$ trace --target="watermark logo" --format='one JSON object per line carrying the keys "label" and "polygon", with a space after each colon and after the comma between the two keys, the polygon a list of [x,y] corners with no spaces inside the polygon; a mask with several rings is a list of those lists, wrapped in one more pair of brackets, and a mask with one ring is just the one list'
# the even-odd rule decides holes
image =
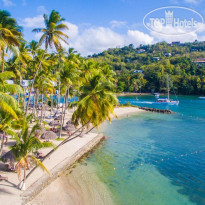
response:
{"label": "watermark logo", "polygon": [[204,22],[204,20],[201,14],[194,10],[189,8],[173,6],[168,6],[170,7],[163,7],[153,10],[144,16],[143,23],[145,27],[151,31],[152,31],[165,35],[182,35],[193,32],[199,30],[202,26]]}

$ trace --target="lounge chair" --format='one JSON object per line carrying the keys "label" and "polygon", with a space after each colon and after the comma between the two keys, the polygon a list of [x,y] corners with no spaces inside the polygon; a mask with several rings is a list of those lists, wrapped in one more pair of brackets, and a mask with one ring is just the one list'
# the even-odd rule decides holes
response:
{"label": "lounge chair", "polygon": [[8,177],[4,177],[0,175],[0,180],[8,181]]}

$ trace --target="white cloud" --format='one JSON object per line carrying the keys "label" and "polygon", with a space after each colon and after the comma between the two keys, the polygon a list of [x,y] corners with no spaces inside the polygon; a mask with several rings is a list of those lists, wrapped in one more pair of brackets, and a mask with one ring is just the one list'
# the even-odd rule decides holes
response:
{"label": "white cloud", "polygon": [[92,28],[85,29],[74,38],[70,38],[70,40],[69,42],[71,47],[73,47],[83,55],[87,55],[101,52],[109,48],[120,46],[124,45],[124,40],[123,36],[113,31],[109,28],[101,27],[90,27]]}
{"label": "white cloud", "polygon": [[38,6],[37,8],[37,12],[43,14],[48,13],[48,12],[44,6]]}
{"label": "white cloud", "polygon": [[20,25],[24,26],[22,27],[30,28],[34,28],[38,27],[36,28],[43,27],[44,25],[44,19],[42,15],[37,16],[32,18],[28,17],[24,19],[20,22]]}
{"label": "white cloud", "polygon": [[140,31],[136,30],[128,30],[127,35],[128,43],[131,43],[135,45],[135,46],[139,46],[141,44],[152,44],[154,42],[154,38],[151,36]]}
{"label": "white cloud", "polygon": [[202,0],[184,0],[186,3],[195,4],[201,3]]}
{"label": "white cloud", "polygon": [[67,34],[68,35],[70,39],[74,39],[78,36],[79,32],[78,26],[69,22],[64,22],[64,24],[66,24],[68,26],[69,30],[64,32]]}
{"label": "white cloud", "polygon": [[[152,44],[157,42],[164,41],[170,42],[175,41],[188,42],[196,40],[205,40],[205,36],[204,34],[205,28],[205,24],[203,24],[200,30],[196,32],[189,33],[184,35],[174,36],[163,35],[155,32],[151,32],[148,34],[145,33],[136,29],[129,29],[126,33],[122,34],[118,32],[114,31],[113,27],[95,27],[87,23],[86,26],[77,25],[66,21],[67,22],[63,22],[68,26],[69,30],[64,32],[70,37],[68,38],[69,45],[62,43],[63,47],[67,48],[72,47],[84,56],[89,55],[95,53],[99,53],[109,48],[121,47],[130,44],[134,44],[135,48],[141,44]],[[21,25],[27,28],[32,29],[38,27],[44,27],[44,20],[42,15],[31,18],[26,18],[22,20]],[[43,33],[39,33],[35,35],[36,40],[39,40]],[[171,30],[170,28],[163,28],[163,30],[168,29],[169,33],[176,33],[176,30]]]}
{"label": "white cloud", "polygon": [[[135,30],[130,30],[125,34],[120,34],[114,31],[110,28],[104,27],[94,27],[92,26],[81,29],[76,25],[69,22],[63,22],[68,26],[69,30],[64,32],[69,36],[68,45],[62,42],[63,48],[64,46],[67,50],[69,48],[67,47],[72,47],[84,56],[92,54],[101,52],[109,48],[121,47],[125,45],[127,45],[131,43],[135,45],[135,46],[139,46],[141,44],[150,44],[154,41],[153,37],[149,36],[149,35],[139,31]],[[25,24],[29,27],[35,27],[34,25],[38,22],[39,25],[39,22],[43,23],[43,21],[31,21],[31,19],[39,19],[36,17],[34,18],[28,18],[24,19]],[[42,34],[38,33],[39,34],[35,34],[36,41],[37,40],[39,40]]]}
{"label": "white cloud", "polygon": [[[153,43],[153,38],[147,34],[144,33],[136,30],[128,30],[128,32],[127,33],[123,35],[113,31],[111,28],[101,27],[91,27],[79,32],[78,30],[78,35],[75,35],[75,37],[70,36],[70,40],[69,41],[70,45],[69,46],[74,48],[83,55],[87,55],[101,52],[109,48],[121,47],[132,43],[136,46],[138,46],[141,44],[149,44]],[[69,29],[72,30],[74,29]]]}
{"label": "white cloud", "polygon": [[16,6],[15,5],[12,1],[8,0],[2,0],[4,4],[4,6],[8,7],[12,6]]}
{"label": "white cloud", "polygon": [[110,22],[111,27],[114,28],[119,28],[124,26],[128,23],[125,21],[118,21],[114,20]]}

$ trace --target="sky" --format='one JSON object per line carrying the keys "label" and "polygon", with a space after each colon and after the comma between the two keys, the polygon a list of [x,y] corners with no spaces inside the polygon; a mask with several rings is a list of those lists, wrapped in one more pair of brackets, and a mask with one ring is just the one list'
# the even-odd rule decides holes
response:
{"label": "sky", "polygon": [[[99,53],[109,48],[121,47],[132,43],[136,47],[142,44],[152,44],[158,42],[165,41],[169,42],[178,40],[182,42],[188,42],[196,40],[205,41],[205,26],[203,24],[200,30],[187,34],[179,36],[172,36],[160,35],[147,29],[143,24],[143,19],[146,14],[156,8],[170,6],[179,6],[193,9],[201,14],[205,19],[205,0],[0,0],[0,8],[9,11],[11,14],[23,28],[24,38],[28,41],[34,40],[38,41],[41,35],[39,34],[32,33],[32,29],[38,27],[44,27],[43,16],[44,13],[49,14],[53,9],[57,11],[65,18],[65,22],[70,30],[66,32],[69,36],[69,47],[72,47],[84,56],[85,56],[95,53]],[[68,46],[64,45],[67,49]]]}

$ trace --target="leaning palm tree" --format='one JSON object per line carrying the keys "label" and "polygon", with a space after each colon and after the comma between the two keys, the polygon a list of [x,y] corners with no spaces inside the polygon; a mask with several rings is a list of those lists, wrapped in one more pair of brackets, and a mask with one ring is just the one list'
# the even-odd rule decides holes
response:
{"label": "leaning palm tree", "polygon": [[[68,44],[66,40],[68,39],[68,37],[63,31],[68,29],[67,25],[66,25],[62,23],[65,19],[61,17],[61,15],[57,12],[54,9],[49,16],[45,14],[44,14],[43,18],[44,17],[45,28],[37,28],[33,29],[33,33],[34,32],[40,33],[39,32],[43,33],[42,37],[40,38],[39,45],[45,44],[45,48],[44,53],[45,54],[50,46],[51,50],[54,46],[58,52],[62,47],[61,42]],[[30,88],[28,101],[26,109],[26,114],[27,114],[30,101],[31,90],[33,89],[33,86],[35,82],[36,77],[41,66],[42,61],[40,61],[32,82],[31,88]],[[42,58],[43,60],[43,55]]]}
{"label": "leaning palm tree", "polygon": [[23,190],[27,189],[26,188],[26,170],[30,167],[30,163],[33,162],[38,166],[39,166],[49,174],[49,172],[40,160],[35,157],[32,153],[36,152],[40,148],[53,146],[52,143],[48,142],[42,142],[37,138],[35,136],[35,132],[37,129],[41,129],[39,125],[37,124],[32,127],[31,131],[29,131],[29,124],[30,116],[26,116],[28,117],[22,119],[20,123],[22,127],[22,131],[17,135],[15,136],[16,140],[16,143],[11,149],[17,161],[18,161],[15,168],[16,169],[18,174],[19,180],[21,180],[21,172],[23,168],[24,174],[24,175],[22,183],[20,183],[19,188]]}
{"label": "leaning palm tree", "polygon": [[114,107],[118,102],[117,98],[113,95],[112,90],[112,85],[108,82],[106,82],[104,77],[102,73],[100,71],[96,71],[92,76],[89,76],[84,85],[81,86],[80,91],[80,100],[78,103],[77,108],[72,117],[73,122],[74,121],[75,125],[87,125],[91,124],[95,127],[100,125],[103,121],[107,120],[111,121],[111,115],[112,113],[115,117],[114,111]]}

